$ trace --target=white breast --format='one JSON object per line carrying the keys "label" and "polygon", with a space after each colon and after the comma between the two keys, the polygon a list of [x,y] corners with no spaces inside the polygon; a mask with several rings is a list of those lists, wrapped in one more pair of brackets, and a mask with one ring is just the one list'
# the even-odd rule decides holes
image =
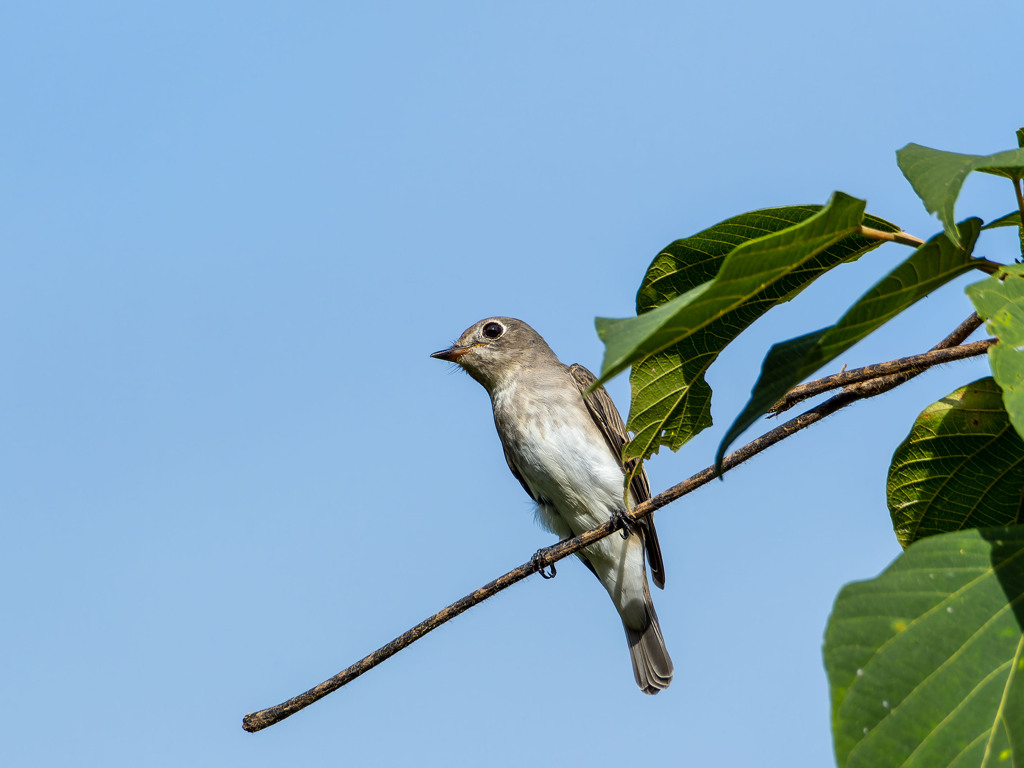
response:
{"label": "white breast", "polygon": [[575,535],[602,523],[617,509],[622,507],[623,471],[591,417],[577,389],[565,381],[546,386],[511,384],[493,393],[495,420],[503,442],[515,465],[535,497],[549,502]]}

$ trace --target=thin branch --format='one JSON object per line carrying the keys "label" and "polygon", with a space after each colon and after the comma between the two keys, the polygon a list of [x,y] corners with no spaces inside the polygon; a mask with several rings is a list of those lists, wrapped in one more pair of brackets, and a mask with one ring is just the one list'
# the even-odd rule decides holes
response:
{"label": "thin branch", "polygon": [[[278,705],[245,715],[242,726],[246,731],[255,732],[275,724],[345,685],[402,650],[433,630],[506,588],[611,534],[627,523],[624,516],[612,518],[606,523],[579,536],[538,551],[531,560],[481,587],[426,619],[380,648],[317,686]],[[723,461],[723,472],[730,470],[771,446],[830,415],[850,403],[885,392],[855,389],[881,380],[874,379],[843,391],[816,407],[778,426],[726,456]],[[635,520],[647,517],[663,507],[713,480],[718,474],[712,465],[633,508],[630,514]],[[963,325],[939,344],[945,343],[962,329]],[[883,379],[896,379],[892,376]]]}
{"label": "thin branch", "polygon": [[860,234],[871,239],[898,243],[914,247],[918,247],[926,242],[908,233],[902,231],[894,233],[863,226],[860,226]]}
{"label": "thin branch", "polygon": [[[850,386],[856,383],[878,380],[873,386],[885,386],[884,392],[896,385],[888,386],[892,381],[905,382],[922,372],[932,365],[981,353],[988,348],[968,354],[960,354],[961,350],[970,350],[974,345],[958,346],[984,323],[975,312],[970,314],[966,319],[927,353],[849,371],[845,371],[800,385],[792,389],[777,403],[769,410],[769,414],[779,414],[808,398],[841,386]],[[919,367],[912,362],[926,358],[931,358],[934,354],[944,350],[949,350],[948,354],[955,356],[945,359],[940,355],[929,364]],[[901,363],[908,363],[903,370],[880,370],[870,376],[861,377],[857,374],[888,366],[897,366]],[[838,380],[848,376],[852,378],[848,381],[842,381],[829,387],[830,380]],[[992,339],[974,344],[994,343]]]}
{"label": "thin branch", "polygon": [[983,324],[983,320],[978,316],[976,312],[972,312],[965,320],[946,337],[933,347],[932,350],[944,349],[953,347],[960,344],[964,341],[976,330]]}
{"label": "thin branch", "polygon": [[[918,370],[883,376],[853,385],[845,389],[844,392],[852,392],[863,397],[870,397],[890,390],[914,378],[924,370]],[[958,345],[984,322],[974,313],[973,313],[946,337],[935,345],[930,351],[935,351],[943,349],[950,349]]]}
{"label": "thin branch", "polygon": [[859,368],[847,370],[794,387],[787,394],[768,410],[769,414],[776,415],[790,409],[804,400],[831,390],[890,375],[909,373],[916,375],[935,365],[941,364],[984,354],[998,340],[991,338],[969,344],[950,347],[937,347],[928,352]]}

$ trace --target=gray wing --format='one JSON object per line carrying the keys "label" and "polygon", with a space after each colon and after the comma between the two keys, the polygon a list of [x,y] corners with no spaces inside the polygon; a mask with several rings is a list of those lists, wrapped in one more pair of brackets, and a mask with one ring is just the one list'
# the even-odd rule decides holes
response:
{"label": "gray wing", "polygon": [[539,503],[539,499],[534,494],[525,481],[523,477],[514,464],[507,448],[502,443],[505,458],[508,466],[515,478],[516,478],[533,501]]}
{"label": "gray wing", "polygon": [[[596,377],[582,365],[575,364],[569,367],[569,371],[595,423],[601,431],[611,451],[621,463],[622,450],[628,438],[626,428],[618,411],[604,387],[599,387],[589,394],[585,392],[597,381]],[[639,522],[644,534],[645,545],[654,583],[658,588],[664,588],[665,576],[663,560],[652,514]],[[651,498],[649,479],[642,468],[631,478],[630,489],[636,502],[640,503]],[[631,471],[638,461],[634,459],[623,464],[626,471]]]}

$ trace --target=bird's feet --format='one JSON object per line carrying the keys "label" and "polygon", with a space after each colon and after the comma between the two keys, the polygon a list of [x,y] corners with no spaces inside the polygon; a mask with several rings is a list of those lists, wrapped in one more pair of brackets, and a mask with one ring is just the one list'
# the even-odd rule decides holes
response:
{"label": "bird's feet", "polygon": [[547,549],[540,549],[535,553],[531,559],[532,564],[537,568],[537,572],[545,579],[551,579],[555,577],[557,573],[555,564],[546,565],[542,562]]}
{"label": "bird's feet", "polygon": [[612,514],[611,518],[616,527],[621,527],[620,534],[624,540],[628,539],[631,534],[639,532],[639,526],[638,521],[634,518],[624,509],[618,509]]}

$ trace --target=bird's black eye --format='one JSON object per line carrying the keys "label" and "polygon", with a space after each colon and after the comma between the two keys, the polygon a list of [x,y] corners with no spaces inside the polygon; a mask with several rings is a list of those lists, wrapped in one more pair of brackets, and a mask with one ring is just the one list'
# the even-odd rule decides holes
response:
{"label": "bird's black eye", "polygon": [[482,332],[485,337],[491,339],[495,339],[501,336],[505,329],[498,323],[494,322],[489,322],[483,327]]}

